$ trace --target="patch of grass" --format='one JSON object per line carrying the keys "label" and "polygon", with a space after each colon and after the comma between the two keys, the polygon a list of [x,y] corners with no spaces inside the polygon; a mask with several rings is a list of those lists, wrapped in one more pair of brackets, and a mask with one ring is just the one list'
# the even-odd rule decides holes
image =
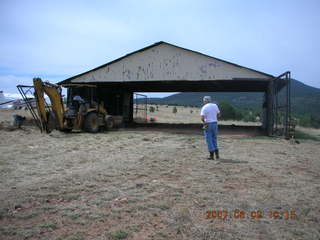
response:
{"label": "patch of grass", "polygon": [[148,204],[148,207],[153,208],[157,208],[162,210],[166,210],[170,209],[170,205],[169,207],[166,203],[160,202],[156,202],[154,203]]}
{"label": "patch of grass", "polygon": [[38,216],[40,213],[36,211],[33,211],[29,212],[20,212],[16,214],[15,215],[16,218],[23,219],[28,219]]}
{"label": "patch of grass", "polygon": [[45,206],[41,208],[41,211],[45,212],[47,214],[51,214],[51,215],[55,214],[60,210],[58,209],[54,206]]}
{"label": "patch of grass", "polygon": [[279,137],[267,136],[255,136],[251,137],[245,137],[237,138],[240,140],[277,140],[278,138]]}
{"label": "patch of grass", "polygon": [[129,235],[127,231],[121,230],[115,230],[117,231],[109,232],[107,233],[106,236],[109,240],[119,240],[126,239],[128,236]]}
{"label": "patch of grass", "polygon": [[1,161],[0,159],[0,167],[7,165],[8,165],[8,162],[2,159]]}
{"label": "patch of grass", "polygon": [[79,160],[79,164],[83,164],[91,162],[93,160],[91,160],[87,158],[82,158]]}
{"label": "patch of grass", "polygon": [[93,205],[100,206],[106,203],[106,201],[104,199],[100,198],[98,199],[92,199],[88,201],[89,206],[90,205]]}
{"label": "patch of grass", "polygon": [[88,218],[94,220],[101,220],[109,216],[109,214],[103,213],[95,213],[88,215]]}
{"label": "patch of grass", "polygon": [[48,221],[50,222],[46,222],[42,224],[37,225],[42,229],[53,230],[57,229],[57,223],[53,221]]}
{"label": "patch of grass", "polygon": [[296,130],[295,133],[295,138],[298,139],[305,140],[309,140],[320,141],[320,137],[306,133],[302,131]]}
{"label": "patch of grass", "polygon": [[4,218],[9,216],[8,211],[7,209],[1,209],[0,207],[0,221],[3,217]]}
{"label": "patch of grass", "polygon": [[135,232],[139,232],[141,230],[142,226],[141,224],[134,224],[136,225],[132,225],[129,227],[130,231]]}
{"label": "patch of grass", "polygon": [[66,236],[59,237],[57,240],[82,240],[86,239],[85,236],[84,232],[78,231],[80,232],[77,232],[73,234]]}
{"label": "patch of grass", "polygon": [[157,234],[156,232],[156,239],[170,239],[170,236],[167,234],[162,232],[158,232]]}
{"label": "patch of grass", "polygon": [[60,194],[58,193],[37,193],[33,195],[35,196],[34,197],[38,198],[39,199],[55,199],[60,198]]}
{"label": "patch of grass", "polygon": [[78,194],[66,194],[68,195],[64,195],[63,197],[65,200],[70,201],[76,200],[82,195]]}
{"label": "patch of grass", "polygon": [[294,230],[293,233],[294,236],[300,237],[304,236],[305,233],[302,231],[298,230]]}
{"label": "patch of grass", "polygon": [[67,206],[63,208],[64,211],[68,211],[72,212],[79,209],[80,207],[76,205],[71,205],[73,206]]}
{"label": "patch of grass", "polygon": [[[320,137],[318,136],[312,135],[299,130],[296,130],[295,133],[295,138],[301,140],[307,140],[320,141]],[[239,140],[276,140],[283,137],[264,136],[255,136],[253,137],[247,137],[239,138]]]}
{"label": "patch of grass", "polygon": [[79,193],[85,190],[86,190],[84,186],[81,187],[81,186],[77,188],[70,188],[65,190],[61,192],[62,195],[66,195],[74,193]]}
{"label": "patch of grass", "polygon": [[77,212],[71,212],[68,211],[62,215],[65,216],[66,216],[73,220],[75,220],[82,216],[81,213]]}
{"label": "patch of grass", "polygon": [[137,203],[137,204],[133,206],[129,209],[127,209],[130,213],[139,212],[147,211],[150,210],[149,206],[148,206],[144,203]]}
{"label": "patch of grass", "polygon": [[0,235],[5,236],[13,236],[17,234],[17,229],[14,227],[0,227]]}
{"label": "patch of grass", "polygon": [[68,207],[64,209],[63,208],[62,216],[67,217],[68,217],[73,220],[75,220],[82,216],[82,214],[78,211],[74,211],[78,208],[75,206],[70,206],[72,207]]}
{"label": "patch of grass", "polygon": [[95,188],[98,187],[94,184],[86,184],[85,187],[88,188]]}
{"label": "patch of grass", "polygon": [[31,228],[23,229],[18,230],[18,234],[20,238],[18,239],[28,239],[34,237],[40,233],[39,228],[35,227]]}
{"label": "patch of grass", "polygon": [[82,219],[77,219],[75,222],[76,224],[81,225],[83,226],[88,224],[88,222],[86,220]]}

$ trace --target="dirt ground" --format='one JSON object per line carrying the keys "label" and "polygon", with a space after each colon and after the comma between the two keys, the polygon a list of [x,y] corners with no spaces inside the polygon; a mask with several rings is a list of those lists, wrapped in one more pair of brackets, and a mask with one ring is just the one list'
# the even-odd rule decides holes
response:
{"label": "dirt ground", "polygon": [[218,239],[320,239],[320,142],[301,140],[299,145],[293,141],[266,137],[235,137],[223,134],[218,137],[221,155],[220,161],[210,161],[206,159],[208,152],[202,135],[191,133],[172,133],[152,130],[122,129],[95,134],[81,133],[64,133],[55,131],[50,134],[41,134],[39,130],[32,126],[24,126],[22,130],[11,130],[7,126],[14,112],[10,110],[0,110],[0,239],[65,239],[69,240],[92,239],[134,239],[138,240],[151,239],[197,239],[201,240]]}

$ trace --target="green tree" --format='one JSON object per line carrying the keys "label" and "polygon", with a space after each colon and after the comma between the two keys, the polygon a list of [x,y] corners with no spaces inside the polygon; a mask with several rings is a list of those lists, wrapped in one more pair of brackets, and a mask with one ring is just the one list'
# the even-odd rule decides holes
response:
{"label": "green tree", "polygon": [[311,115],[310,120],[310,125],[315,128],[320,128],[320,118],[318,118],[314,115]]}
{"label": "green tree", "polygon": [[236,119],[236,111],[232,105],[225,101],[224,101],[219,104],[219,106],[220,110],[222,114],[221,113],[222,117],[222,120],[225,120]]}
{"label": "green tree", "polygon": [[152,106],[149,107],[149,112],[152,112],[152,114],[155,110],[156,109]]}
{"label": "green tree", "polygon": [[252,111],[250,115],[250,112],[246,112],[246,113],[243,118],[243,121],[248,122],[255,122],[256,121],[255,117],[256,119],[255,115],[252,114]]}
{"label": "green tree", "polygon": [[243,120],[244,116],[241,110],[236,110],[235,116],[235,120]]}
{"label": "green tree", "polygon": [[175,115],[177,112],[177,108],[178,107],[174,106],[172,111]]}

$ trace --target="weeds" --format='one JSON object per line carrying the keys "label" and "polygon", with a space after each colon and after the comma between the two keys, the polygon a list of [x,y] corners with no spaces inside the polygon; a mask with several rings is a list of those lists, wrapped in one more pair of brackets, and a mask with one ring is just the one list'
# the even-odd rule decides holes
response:
{"label": "weeds", "polygon": [[68,195],[64,195],[63,197],[65,200],[70,201],[76,200],[82,195],[78,194],[66,194]]}
{"label": "weeds", "polygon": [[27,228],[29,229],[24,229],[18,230],[18,234],[21,240],[22,239],[27,239],[35,236],[39,234],[40,232],[38,228]]}
{"label": "weeds", "polygon": [[[127,142],[126,136],[134,134],[120,131],[116,133],[99,134],[100,142],[90,135],[72,135],[79,145],[91,144],[88,149],[102,143],[108,153],[100,152],[92,152],[93,158],[98,160],[88,168],[84,168],[77,157],[85,147],[80,147],[80,153],[65,152],[71,145],[66,146],[59,141],[54,143],[56,149],[66,154],[62,156],[53,152],[51,157],[43,159],[41,153],[28,153],[29,164],[25,164],[26,158],[18,152],[13,157],[14,161],[8,161],[8,166],[14,170],[11,174],[0,175],[1,185],[0,239],[52,239],[59,240],[105,239],[114,240],[129,239],[134,236],[145,234],[144,238],[163,239],[193,239],[198,240],[221,239],[233,239],[237,236],[247,239],[262,238],[273,238],[271,233],[260,232],[260,224],[272,233],[282,229],[287,232],[284,238],[301,238],[310,239],[317,226],[316,220],[305,218],[306,225],[299,219],[288,223],[284,221],[266,225],[266,221],[237,221],[207,220],[203,218],[206,210],[218,208],[233,209],[235,205],[248,212],[252,206],[277,206],[284,202],[282,207],[289,206],[298,209],[297,196],[302,209],[311,208],[310,212],[316,212],[318,192],[318,175],[319,161],[315,161],[320,152],[317,142],[304,143],[302,149],[291,145],[285,141],[267,137],[256,137],[249,141],[230,138],[221,138],[220,144],[226,159],[238,159],[242,161],[248,161],[251,165],[239,164],[234,166],[222,163],[218,166],[211,166],[208,161],[199,159],[207,150],[202,137],[170,134],[145,134],[139,133],[130,138],[133,144]],[[65,170],[65,162],[71,160],[75,168],[69,171]],[[149,145],[140,139],[146,136],[151,139],[160,139]],[[26,172],[38,172],[47,173],[47,178],[36,174],[28,176]],[[40,145],[47,149],[52,149],[52,139],[49,145],[42,140]],[[120,134],[117,144],[110,141],[111,137]],[[304,235],[292,232],[292,228],[299,229]],[[263,196],[273,193],[277,195],[263,199]],[[13,142],[7,146],[18,146]],[[194,149],[190,144],[200,147]],[[81,228],[84,232],[75,232]],[[227,188],[230,184],[235,188]],[[123,146],[121,152],[118,146]],[[303,188],[307,183],[308,189]]]}
{"label": "weeds", "polygon": [[17,235],[17,228],[15,227],[0,227],[0,235],[5,236],[12,236]]}
{"label": "weeds", "polygon": [[77,232],[73,234],[66,236],[59,237],[59,238],[55,240],[82,240],[86,239],[85,236],[84,232],[80,231],[78,232]]}
{"label": "weeds", "polygon": [[48,221],[50,222],[46,222],[42,224],[39,224],[38,227],[40,227],[42,229],[53,230],[57,229],[57,223],[53,221]]}
{"label": "weeds", "polygon": [[110,232],[106,234],[106,237],[110,240],[119,240],[126,239],[128,236],[129,235],[128,232],[127,232],[123,230],[115,230],[117,231]]}
{"label": "weeds", "polygon": [[169,207],[166,203],[160,202],[155,202],[157,203],[152,203],[147,206],[150,208],[157,208],[162,210],[166,210],[170,209],[170,205]]}
{"label": "weeds", "polygon": [[313,135],[297,130],[295,132],[295,137],[296,139],[307,140],[320,141],[320,137],[318,136]]}
{"label": "weeds", "polygon": [[74,221],[76,224],[81,225],[83,226],[88,224],[88,222],[86,220],[82,219],[78,219]]}
{"label": "weeds", "polygon": [[15,218],[26,220],[31,218],[38,217],[36,216],[40,215],[40,213],[36,211],[32,211],[30,212],[19,212],[14,215]]}
{"label": "weeds", "polygon": [[95,213],[88,215],[88,218],[92,220],[102,220],[109,216],[111,214],[101,213]]}
{"label": "weeds", "polygon": [[75,220],[82,216],[82,214],[78,212],[71,212],[68,211],[62,215],[65,216],[66,216],[73,220]]}

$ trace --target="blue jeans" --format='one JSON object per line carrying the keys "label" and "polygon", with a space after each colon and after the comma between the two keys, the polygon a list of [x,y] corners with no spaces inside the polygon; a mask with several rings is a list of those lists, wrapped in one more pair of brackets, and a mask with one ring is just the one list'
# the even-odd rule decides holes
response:
{"label": "blue jeans", "polygon": [[218,127],[217,122],[211,122],[213,123],[208,123],[208,127],[205,131],[204,129],[204,134],[207,144],[209,153],[210,152],[215,152],[213,151],[218,150],[217,137],[218,131]]}

